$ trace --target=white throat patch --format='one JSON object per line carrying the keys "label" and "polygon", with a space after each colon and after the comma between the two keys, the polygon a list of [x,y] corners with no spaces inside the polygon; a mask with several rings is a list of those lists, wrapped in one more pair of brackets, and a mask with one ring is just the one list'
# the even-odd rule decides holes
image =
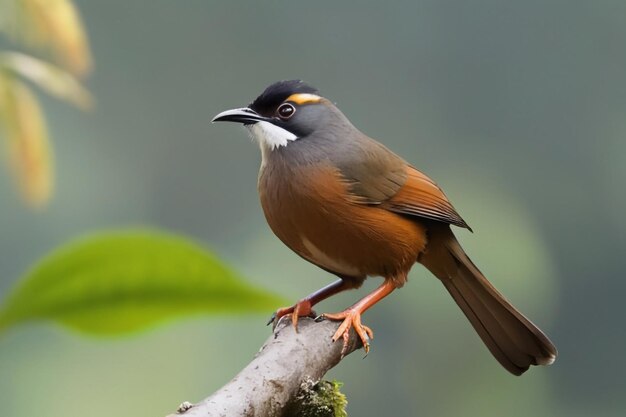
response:
{"label": "white throat patch", "polygon": [[249,131],[252,137],[258,141],[262,148],[273,150],[282,146],[287,146],[288,143],[297,139],[297,136],[290,132],[269,122],[264,121],[260,121],[250,125],[244,125]]}

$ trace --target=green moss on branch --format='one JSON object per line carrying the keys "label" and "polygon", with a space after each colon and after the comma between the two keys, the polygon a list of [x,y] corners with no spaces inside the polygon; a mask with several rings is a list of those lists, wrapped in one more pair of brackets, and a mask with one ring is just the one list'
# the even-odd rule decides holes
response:
{"label": "green moss on branch", "polygon": [[321,381],[314,383],[311,379],[302,383],[300,390],[290,411],[287,415],[297,415],[303,417],[347,417],[346,407],[347,403],[346,396],[339,390],[343,383],[336,381]]}

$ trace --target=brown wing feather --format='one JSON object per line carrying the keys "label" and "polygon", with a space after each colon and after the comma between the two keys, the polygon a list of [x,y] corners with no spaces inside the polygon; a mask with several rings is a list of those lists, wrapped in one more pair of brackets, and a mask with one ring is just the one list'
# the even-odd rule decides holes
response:
{"label": "brown wing feather", "polygon": [[335,165],[339,170],[342,177],[348,185],[349,190],[357,202],[370,205],[378,205],[394,196],[406,181],[406,161],[389,150],[381,144],[364,136],[361,141],[353,143],[354,148],[343,154],[339,160],[335,161]]}
{"label": "brown wing feather", "polygon": [[334,162],[356,203],[371,205],[378,205],[390,211],[407,215],[431,219],[465,228],[472,230],[456,211],[443,192],[431,179],[410,165],[403,159],[378,142],[363,135],[358,141],[352,142],[350,152],[338,153]]}
{"label": "brown wing feather", "polygon": [[442,190],[438,187],[436,183],[427,176],[413,167],[407,166],[407,177],[406,181],[392,197],[384,202],[383,206],[391,211],[404,214],[418,216],[435,220],[465,228],[472,230],[456,211]]}

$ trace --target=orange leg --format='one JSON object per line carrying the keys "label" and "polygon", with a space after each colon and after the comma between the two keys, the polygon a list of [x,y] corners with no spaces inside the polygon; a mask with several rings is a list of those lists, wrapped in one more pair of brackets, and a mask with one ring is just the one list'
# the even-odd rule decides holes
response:
{"label": "orange leg", "polygon": [[312,307],[323,300],[338,293],[356,287],[355,283],[348,280],[340,279],[298,301],[296,304],[290,307],[281,308],[274,313],[266,325],[272,324],[275,326],[282,317],[288,314],[291,314],[292,324],[297,332],[298,317],[315,317]]}
{"label": "orange leg", "polygon": [[389,279],[385,279],[384,283],[379,287],[350,307],[341,312],[333,314],[323,314],[319,317],[331,320],[344,320],[332,338],[335,343],[339,338],[343,338],[343,346],[341,356],[343,357],[347,352],[350,328],[354,328],[357,334],[361,339],[366,355],[369,351],[369,340],[373,338],[373,333],[371,329],[361,323],[361,314],[392,292],[398,287]]}

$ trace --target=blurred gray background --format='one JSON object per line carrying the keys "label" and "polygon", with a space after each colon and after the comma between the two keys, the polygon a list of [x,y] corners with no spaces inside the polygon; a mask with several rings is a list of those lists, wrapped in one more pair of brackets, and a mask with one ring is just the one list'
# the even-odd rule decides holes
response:
{"label": "blurred gray background", "polygon": [[[98,103],[89,115],[42,96],[54,142],[58,174],[56,195],[47,209],[37,214],[23,207],[7,175],[0,175],[0,296],[4,294],[29,265],[58,245],[87,232],[145,224],[188,235],[204,243],[256,284],[272,289],[294,300],[334,279],[298,258],[275,238],[265,223],[255,190],[260,153],[241,128],[208,123],[218,111],[247,104],[270,83],[280,79],[301,78],[318,87],[364,132],[380,140],[436,180],[476,232],[457,231],[469,254],[496,286],[552,337],[561,354],[553,367],[532,369],[519,379],[508,374],[493,359],[441,285],[418,265],[407,285],[363,316],[377,334],[368,358],[351,355],[329,374],[344,382],[351,416],[626,416],[626,310],[624,306],[626,230],[626,1],[501,1],[429,0],[386,2],[299,2],[78,0],[97,64],[88,84]],[[247,363],[269,333],[264,316],[189,318],[122,339],[87,338],[51,325],[32,325],[13,330],[0,339],[0,414],[8,416],[161,416],[173,411],[182,400],[197,401],[223,384]],[[373,278],[363,289],[336,297],[320,306],[320,311],[334,311],[350,304],[380,282]]]}

